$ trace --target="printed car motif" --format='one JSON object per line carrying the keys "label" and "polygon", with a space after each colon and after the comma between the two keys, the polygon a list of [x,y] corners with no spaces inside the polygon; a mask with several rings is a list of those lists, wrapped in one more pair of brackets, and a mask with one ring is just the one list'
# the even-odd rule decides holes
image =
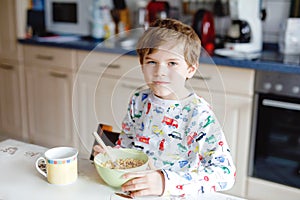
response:
{"label": "printed car motif", "polygon": [[205,132],[200,132],[200,133],[199,137],[196,138],[196,142],[197,142],[203,138],[206,134]]}
{"label": "printed car motif", "polygon": [[162,119],[162,123],[166,123],[164,124],[171,126],[178,128],[178,124],[177,120],[164,116],[163,121]]}
{"label": "printed car motif", "polygon": [[138,141],[146,144],[149,144],[150,138],[148,137],[141,136],[137,134],[136,137]]}
{"label": "printed car motif", "polygon": [[156,125],[153,125],[152,128],[152,132],[157,135],[159,134],[163,135],[161,134],[164,134],[162,130]]}
{"label": "printed car motif", "polygon": [[214,135],[212,135],[204,140],[206,141],[205,142],[209,143],[207,144],[212,144],[216,142],[217,140]]}
{"label": "printed car motif", "polygon": [[193,133],[191,133],[191,134],[187,136],[187,144],[190,145],[193,143],[194,139],[197,135],[197,133],[195,132]]}
{"label": "printed car motif", "polygon": [[173,137],[171,138],[182,140],[181,133],[177,132],[178,131],[174,131],[170,133],[169,132],[168,136]]}
{"label": "printed car motif", "polygon": [[130,131],[130,125],[129,127],[126,123],[122,123],[122,130],[129,131]]}
{"label": "printed car motif", "polygon": [[162,139],[159,145],[159,150],[164,151],[164,150],[165,146],[164,148],[165,139]]}
{"label": "printed car motif", "polygon": [[161,107],[157,107],[154,109],[154,113],[155,112],[159,114],[164,112],[164,109]]}

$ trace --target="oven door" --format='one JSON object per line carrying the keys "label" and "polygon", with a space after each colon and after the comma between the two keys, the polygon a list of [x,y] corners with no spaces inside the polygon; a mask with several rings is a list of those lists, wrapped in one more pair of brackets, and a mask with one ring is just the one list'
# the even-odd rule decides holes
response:
{"label": "oven door", "polygon": [[250,169],[250,176],[282,184],[293,187],[300,188],[300,99],[299,99],[267,94],[256,94],[257,105],[256,106],[256,116],[253,129],[254,136],[252,142],[253,151]]}

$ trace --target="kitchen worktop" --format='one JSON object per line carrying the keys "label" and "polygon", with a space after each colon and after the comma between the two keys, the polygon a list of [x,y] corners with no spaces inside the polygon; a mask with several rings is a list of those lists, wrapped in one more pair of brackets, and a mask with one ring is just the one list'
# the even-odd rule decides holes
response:
{"label": "kitchen worktop", "polygon": [[[117,198],[117,196],[113,193],[118,190],[110,187],[105,184],[97,173],[96,170],[90,160],[79,155],[78,166],[79,173],[76,182],[68,185],[62,185],[64,186],[49,184],[46,179],[46,178],[39,174],[35,168],[35,162],[47,149],[47,148],[40,146],[22,142],[16,140],[8,139],[0,142],[0,199],[6,200],[21,199],[45,199],[43,200],[52,199],[70,199],[74,200],[91,199],[102,199],[106,200],[113,199],[117,200],[122,198]],[[200,198],[206,200],[243,200],[242,198],[220,193],[208,193],[205,195],[202,194]],[[143,197],[134,199],[139,200],[148,199],[155,200],[166,200],[170,198],[158,197]]]}
{"label": "kitchen worktop", "polygon": [[[227,66],[260,70],[276,71],[288,73],[300,73],[300,55],[288,55],[280,54],[277,49],[273,47],[271,48],[267,46],[262,52],[261,57],[255,60],[250,60],[234,59],[217,56],[208,56],[203,54],[200,59],[200,63],[213,64],[220,66]],[[19,39],[19,43],[23,44],[38,45],[45,46],[65,48],[92,51],[92,50],[104,52],[113,53],[132,55],[136,55],[135,46],[138,36],[129,36],[131,37],[116,38],[113,37],[109,39],[104,41],[98,40],[94,40],[90,38],[83,38],[76,39],[72,41],[58,42],[55,37],[51,41],[51,38],[45,38]]]}

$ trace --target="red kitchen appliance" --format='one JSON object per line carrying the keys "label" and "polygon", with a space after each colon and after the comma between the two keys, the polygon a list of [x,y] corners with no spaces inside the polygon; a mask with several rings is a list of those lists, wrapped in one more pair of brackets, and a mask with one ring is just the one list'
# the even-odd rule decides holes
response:
{"label": "red kitchen appliance", "polygon": [[169,15],[170,6],[168,2],[164,1],[157,1],[153,0],[148,3],[147,8],[149,16],[149,21],[150,23],[156,20],[157,19],[163,19],[168,17]]}
{"label": "red kitchen appliance", "polygon": [[200,9],[195,13],[192,26],[196,33],[197,33],[201,40],[202,47],[206,50],[209,55],[213,55],[213,54],[215,47],[215,35],[214,18],[212,12],[208,11],[204,9]]}

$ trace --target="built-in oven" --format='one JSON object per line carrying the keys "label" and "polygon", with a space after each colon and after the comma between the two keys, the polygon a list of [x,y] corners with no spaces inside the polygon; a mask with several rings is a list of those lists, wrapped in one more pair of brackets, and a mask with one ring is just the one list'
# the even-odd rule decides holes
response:
{"label": "built-in oven", "polygon": [[300,188],[300,75],[298,74],[273,72],[274,71],[259,71],[256,73],[255,88],[255,97],[253,113],[253,122],[251,140],[251,148],[249,172],[249,176],[296,188]]}

